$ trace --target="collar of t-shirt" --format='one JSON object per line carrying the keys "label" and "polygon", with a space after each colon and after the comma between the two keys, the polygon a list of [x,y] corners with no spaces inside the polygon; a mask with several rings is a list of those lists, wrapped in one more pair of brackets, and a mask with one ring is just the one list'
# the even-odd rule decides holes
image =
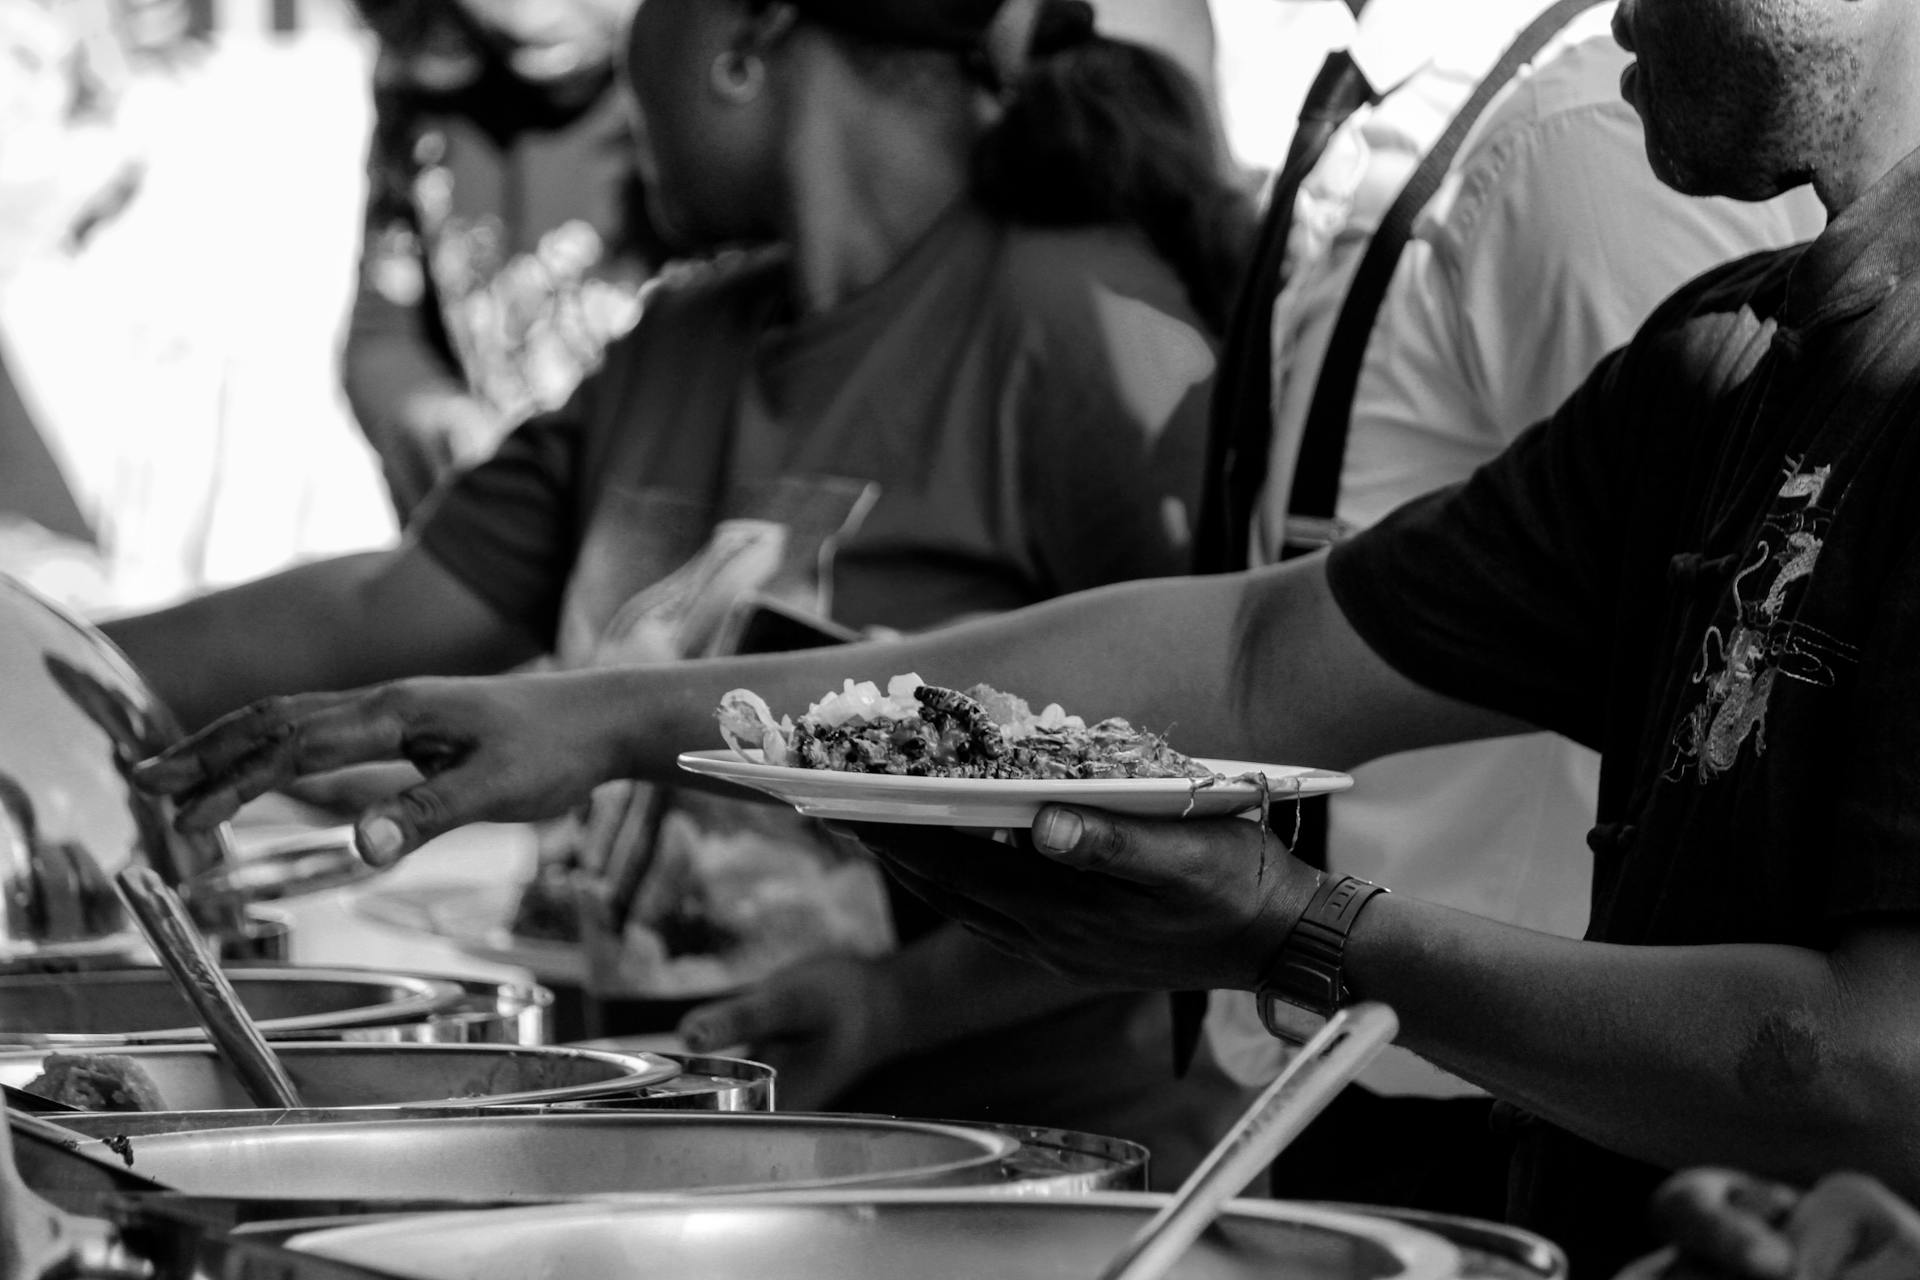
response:
{"label": "collar of t-shirt", "polygon": [[1920,197],[1920,151],[1914,151],[1840,213],[1807,248],[1790,272],[1780,320],[1788,328],[1802,331],[1867,311],[1891,294],[1899,280],[1920,273],[1920,221],[1910,213]]}

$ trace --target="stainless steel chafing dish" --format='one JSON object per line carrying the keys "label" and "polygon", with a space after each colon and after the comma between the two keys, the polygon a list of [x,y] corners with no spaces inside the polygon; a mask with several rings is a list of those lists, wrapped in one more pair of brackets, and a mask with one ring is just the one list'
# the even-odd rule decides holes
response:
{"label": "stainless steel chafing dish", "polygon": [[[175,1043],[205,1040],[192,1009],[163,969],[125,968],[69,973],[0,976],[0,1044],[50,1046],[80,1050],[132,1043]],[[453,981],[340,969],[232,968],[226,970],[244,1006],[265,1034],[284,1036],[421,1019],[438,1009],[451,1007],[466,998],[466,992]]]}
{"label": "stainless steel chafing dish", "polygon": [[[269,1037],[439,1043],[543,1043],[548,1039],[552,994],[538,985],[348,968],[238,965],[226,969],[244,1006]],[[0,1045],[50,1046],[81,1050],[131,1043],[186,1043],[205,1039],[187,1004],[160,968],[114,967],[67,974],[0,975]]]}
{"label": "stainless steel chafing dish", "polygon": [[[816,1193],[636,1206],[572,1206],[424,1216],[342,1227],[264,1230],[260,1237],[305,1252],[418,1280],[504,1280],[538,1274],[546,1280],[591,1280],[643,1270],[684,1280],[733,1280],[747,1275],[779,1280],[1045,1280],[1093,1275],[1164,1201],[1161,1196],[1110,1194],[1058,1200],[1021,1200],[969,1192],[901,1191],[856,1193]],[[1483,1239],[1468,1224],[1443,1219],[1417,1226],[1382,1216],[1293,1203],[1238,1201],[1172,1270],[1172,1280],[1559,1280],[1565,1269],[1556,1250],[1534,1238],[1500,1229]],[[1432,1227],[1460,1228],[1457,1241]]]}
{"label": "stainless steel chafing dish", "polygon": [[[1148,1153],[1137,1144],[1092,1135],[1020,1126],[949,1125],[846,1115],[612,1114],[520,1107],[440,1113],[402,1109],[372,1117],[365,1112],[274,1112],[272,1129],[261,1127],[261,1113],[62,1115],[59,1121],[78,1132],[109,1140],[129,1156],[131,1170],[200,1196],[251,1202],[246,1218],[389,1212],[397,1205],[456,1207],[533,1200],[648,1197],[835,1186],[990,1186],[1008,1194],[1041,1197],[1144,1188]],[[278,1202],[307,1201],[303,1209]]]}
{"label": "stainless steel chafing dish", "polygon": [[595,1099],[582,1102],[556,1104],[556,1111],[580,1110],[602,1112],[681,1110],[694,1111],[755,1112],[774,1110],[776,1093],[776,1071],[765,1064],[746,1059],[670,1053],[659,1054],[682,1064],[679,1076],[623,1097]]}
{"label": "stainless steel chafing dish", "polygon": [[[541,1104],[619,1095],[669,1079],[679,1071],[679,1064],[657,1055],[532,1046],[386,1044],[275,1042],[274,1050],[305,1100],[317,1107],[346,1109],[401,1106]],[[110,1051],[135,1060],[172,1111],[222,1111],[249,1108],[250,1100],[227,1064],[206,1044],[115,1046]],[[39,1073],[49,1049],[0,1054],[0,1081],[20,1088]]]}
{"label": "stainless steel chafing dish", "polygon": [[[118,1148],[133,1171],[191,1195],[215,1198],[476,1205],[605,1197],[846,1187],[995,1185],[1002,1179],[1002,1163],[1020,1148],[1016,1137],[979,1128],[873,1117],[658,1113],[622,1115],[487,1115],[447,1119],[399,1119],[286,1126],[272,1125],[133,1137]],[[104,1140],[94,1154],[114,1158]]]}

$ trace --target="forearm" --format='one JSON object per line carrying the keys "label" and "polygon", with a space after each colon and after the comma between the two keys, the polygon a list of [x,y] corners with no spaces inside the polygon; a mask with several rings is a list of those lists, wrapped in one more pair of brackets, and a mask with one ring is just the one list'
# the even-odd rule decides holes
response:
{"label": "forearm", "polygon": [[531,644],[508,637],[503,628],[483,624],[478,603],[445,599],[449,583],[422,583],[418,564],[400,565],[401,552],[379,552],[318,561],[161,610],[105,623],[103,629],[127,654],[163,701],[190,730],[262,697],[278,694],[347,688],[421,673],[464,674],[497,670],[530,654]]}
{"label": "forearm", "polygon": [[1014,958],[955,924],[947,924],[888,957],[884,969],[889,995],[882,1027],[885,1050],[895,1057],[932,1050],[960,1039],[1060,1012],[1099,997],[1098,991],[1060,979],[1029,961]]}
{"label": "forearm", "polygon": [[1920,1192],[1920,1061],[1869,992],[1878,983],[1854,981],[1844,958],[1786,946],[1630,947],[1559,940],[1390,894],[1369,904],[1349,945],[1349,975],[1355,994],[1392,1005],[1402,1020],[1402,1043],[1497,1094],[1603,1146],[1668,1167],[1704,1163],[1747,1169],[1802,1182],[1837,1167],[1866,1168],[1908,1193]]}
{"label": "forearm", "polygon": [[[761,694],[777,714],[796,714],[847,678],[879,682],[911,670],[930,683],[963,688],[982,682],[1094,719],[1115,715],[1169,734],[1177,747],[1192,754],[1346,767],[1385,752],[1516,729],[1511,723],[1419,690],[1389,672],[1346,627],[1314,561],[1258,574],[1153,580],[1121,584],[906,639],[587,675],[571,706],[598,734],[627,737],[628,766],[636,776],[667,776],[679,751],[719,743],[712,714],[722,693],[741,686]],[[1351,696],[1363,684],[1376,696],[1366,700]]]}

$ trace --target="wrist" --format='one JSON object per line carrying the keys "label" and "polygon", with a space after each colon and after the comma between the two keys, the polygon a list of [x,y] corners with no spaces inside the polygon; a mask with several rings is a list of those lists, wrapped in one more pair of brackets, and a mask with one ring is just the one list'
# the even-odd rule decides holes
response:
{"label": "wrist", "polygon": [[611,667],[542,673],[534,678],[557,683],[544,700],[554,722],[566,724],[576,751],[586,756],[597,783],[621,779],[652,780],[671,774],[678,754],[669,752],[663,763],[648,754],[649,745],[658,749],[662,735],[643,669]]}
{"label": "wrist", "polygon": [[1383,887],[1353,876],[1321,876],[1306,906],[1263,972],[1255,992],[1261,1019],[1271,1034],[1284,1039],[1298,1039],[1303,1014],[1310,1020],[1323,1020],[1351,1001],[1345,969],[1347,942],[1361,915],[1374,898],[1387,892]]}

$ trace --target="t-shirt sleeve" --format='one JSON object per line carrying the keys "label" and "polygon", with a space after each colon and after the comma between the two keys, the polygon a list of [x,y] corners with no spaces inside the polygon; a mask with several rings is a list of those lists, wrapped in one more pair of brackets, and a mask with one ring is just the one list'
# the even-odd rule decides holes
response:
{"label": "t-shirt sleeve", "polygon": [[1610,638],[1609,603],[1615,598],[1629,435],[1621,398],[1628,352],[1610,355],[1553,417],[1535,426],[1466,481],[1413,501],[1333,550],[1328,566],[1331,591],[1350,624],[1383,660],[1425,688],[1515,716],[1591,746],[1599,743]]}
{"label": "t-shirt sleeve", "polygon": [[600,375],[589,377],[562,408],[532,417],[509,435],[492,458],[445,483],[413,526],[410,534],[431,557],[507,620],[550,648],[557,632],[562,595],[578,550],[581,454]]}
{"label": "t-shirt sleeve", "polygon": [[1208,405],[1217,358],[1210,339],[1184,307],[1120,280],[1096,279],[1078,286],[1080,306],[1052,306],[1045,331],[1030,334],[1009,388],[1017,417],[1020,497],[1033,556],[1048,594],[1061,594],[1128,579],[1186,573],[1191,560],[1191,524],[1201,485]]}

